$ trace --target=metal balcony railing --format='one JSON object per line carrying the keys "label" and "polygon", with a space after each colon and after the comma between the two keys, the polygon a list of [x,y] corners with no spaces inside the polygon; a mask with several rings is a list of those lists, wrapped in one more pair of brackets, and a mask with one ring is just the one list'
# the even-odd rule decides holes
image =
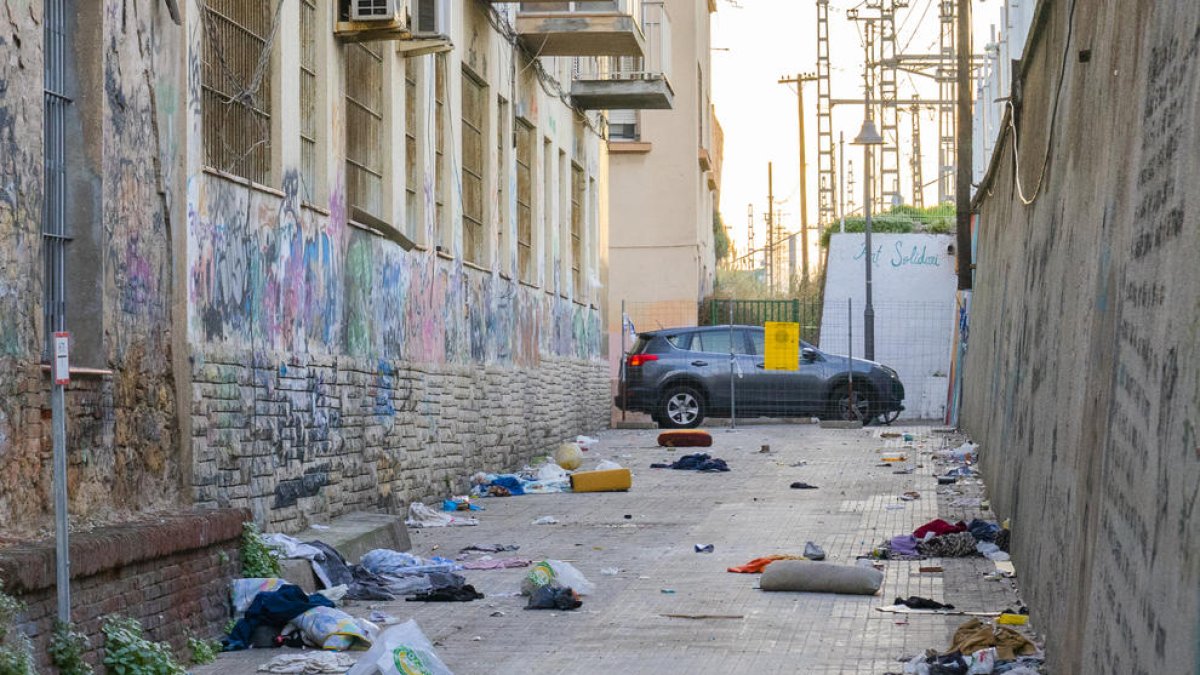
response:
{"label": "metal balcony railing", "polygon": [[[582,57],[575,59],[573,67],[573,79],[589,81],[654,80],[661,79],[669,83],[671,60],[671,30],[670,21],[663,0],[647,0],[638,3],[641,9],[641,27],[645,40],[645,57],[618,56]],[[610,4],[596,2],[570,4]]]}

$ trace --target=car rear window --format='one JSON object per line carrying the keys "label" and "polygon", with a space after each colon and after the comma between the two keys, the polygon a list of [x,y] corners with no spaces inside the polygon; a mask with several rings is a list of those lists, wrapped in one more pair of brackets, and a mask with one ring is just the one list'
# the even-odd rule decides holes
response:
{"label": "car rear window", "polygon": [[638,335],[634,343],[629,350],[628,354],[639,354],[643,352],[651,339],[651,336],[643,335]]}
{"label": "car rear window", "polygon": [[682,334],[666,336],[666,338],[671,345],[677,349],[684,350],[689,350],[692,339],[692,333],[686,333]]}

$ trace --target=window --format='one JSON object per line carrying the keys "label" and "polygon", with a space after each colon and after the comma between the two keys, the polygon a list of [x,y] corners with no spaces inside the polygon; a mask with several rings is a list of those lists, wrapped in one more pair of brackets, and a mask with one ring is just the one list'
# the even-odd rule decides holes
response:
{"label": "window", "polygon": [[692,333],[686,333],[681,335],[672,335],[666,337],[667,341],[674,347],[677,349],[686,351],[690,349],[690,345],[692,340]]}
{"label": "window", "polygon": [[204,29],[201,109],[205,163],[214,168],[263,184],[270,184],[272,177],[271,101],[272,83],[270,61],[274,3],[267,0],[205,0],[201,17]]}
{"label": "window", "polygon": [[462,80],[462,165],[461,170],[463,229],[463,260],[481,265],[485,253],[484,224],[484,127],[487,103],[485,86],[464,69]]}
{"label": "window", "polygon": [[497,151],[495,176],[497,237],[496,235],[497,257],[500,273],[505,274],[509,272],[510,254],[508,223],[509,205],[507,201],[505,188],[508,182],[506,155],[508,119],[508,102],[502,97],[497,98],[496,147]]}
{"label": "window", "polygon": [[[708,353],[715,353],[728,354],[731,350],[731,331],[726,330],[712,330],[699,333],[694,337],[699,338],[699,345],[693,345],[693,351],[700,351]],[[738,352],[744,351],[744,349],[739,349]]]}
{"label": "window", "polygon": [[419,241],[419,237],[417,188],[418,166],[417,127],[417,91],[416,76],[417,60],[407,60],[405,65],[405,215],[407,236],[414,242]]}
{"label": "window", "polygon": [[384,84],[383,42],[362,42],[347,45],[345,62],[346,118],[346,195],[352,219],[355,208],[385,221],[383,209],[384,155]]}
{"label": "window", "polygon": [[633,110],[614,110],[609,113],[608,120],[610,140],[625,141],[636,141],[640,139],[640,133],[637,112]]}
{"label": "window", "polygon": [[438,246],[443,252],[450,253],[445,214],[445,107],[446,91],[445,60],[444,55],[440,54],[434,57],[435,69],[434,116],[435,138],[434,192],[437,241]]}
{"label": "window", "polygon": [[576,164],[572,164],[570,245],[571,249],[571,266],[574,298],[578,301],[583,302],[587,296],[584,284],[586,265],[583,258],[583,234],[585,218],[584,204],[585,194],[585,176],[583,168]]}
{"label": "window", "polygon": [[754,355],[765,355],[765,333],[761,330],[749,330],[750,345],[751,343]]}
{"label": "window", "polygon": [[555,210],[554,191],[554,155],[552,143],[549,139],[545,139],[543,147],[543,249],[544,259],[543,264],[544,288],[552,291],[556,277],[555,272],[557,219]]}
{"label": "window", "polygon": [[533,128],[526,120],[517,119],[514,126],[516,149],[517,251],[519,279],[527,283],[534,283],[532,236],[532,169],[535,138]]}
{"label": "window", "polygon": [[315,0],[301,0],[300,9],[300,61],[299,74],[300,96],[300,167],[302,182],[302,196],[311,201],[318,182],[317,171],[317,63],[318,17]]}

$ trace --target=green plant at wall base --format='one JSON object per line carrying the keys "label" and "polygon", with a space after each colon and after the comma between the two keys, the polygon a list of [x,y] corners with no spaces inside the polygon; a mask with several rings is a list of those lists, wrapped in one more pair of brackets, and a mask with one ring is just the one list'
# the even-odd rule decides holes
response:
{"label": "green plant at wall base", "polygon": [[90,665],[84,660],[83,655],[91,647],[85,634],[74,631],[72,624],[55,621],[54,630],[48,648],[52,663],[57,667],[60,675],[92,675],[94,671]]}
{"label": "green plant at wall base", "polygon": [[193,665],[202,665],[210,663],[216,660],[217,656],[222,651],[221,642],[214,640],[206,640],[189,635],[187,643],[191,657],[190,660]]}
{"label": "green plant at wall base", "polygon": [[32,643],[28,636],[16,626],[17,615],[24,610],[24,604],[12,596],[3,593],[3,585],[0,581],[0,675],[35,675],[32,653]]}
{"label": "green plant at wall base", "polygon": [[104,637],[104,665],[110,675],[186,675],[186,669],[177,662],[169,646],[164,643],[151,642],[143,636],[141,624],[137,620],[125,617],[110,615],[104,619],[102,626]]}
{"label": "green plant at wall base", "polygon": [[280,576],[281,571],[277,555],[265,542],[257,525],[252,522],[246,522],[243,526],[243,531],[241,547],[241,555],[243,576],[247,578],[268,578]]}

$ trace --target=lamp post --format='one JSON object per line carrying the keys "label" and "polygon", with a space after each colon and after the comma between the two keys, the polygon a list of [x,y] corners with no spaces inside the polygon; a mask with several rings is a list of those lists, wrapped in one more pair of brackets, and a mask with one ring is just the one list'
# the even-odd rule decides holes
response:
{"label": "lamp post", "polygon": [[870,101],[870,93],[868,89],[866,100],[866,117],[858,135],[851,144],[862,145],[864,149],[864,175],[863,180],[864,192],[865,238],[865,298],[864,321],[864,359],[874,360],[874,312],[872,298],[872,283],[873,251],[872,244],[871,195],[873,146],[882,144],[883,140],[876,128],[871,114]]}

